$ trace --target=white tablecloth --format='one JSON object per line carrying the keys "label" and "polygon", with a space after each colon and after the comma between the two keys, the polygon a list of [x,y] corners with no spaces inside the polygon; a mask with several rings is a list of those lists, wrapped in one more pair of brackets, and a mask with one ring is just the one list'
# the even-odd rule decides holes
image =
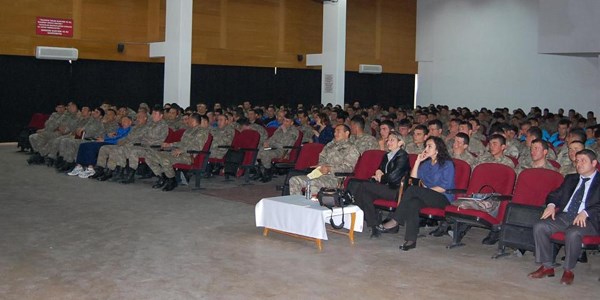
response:
{"label": "white tablecloth", "polygon": [[[278,197],[264,198],[256,204],[255,209],[256,227],[264,227],[324,240],[328,240],[325,222],[329,223],[332,211],[325,207],[321,207],[318,202],[307,200],[302,196],[298,195],[292,195]],[[350,229],[351,223],[351,213],[356,213],[356,219],[353,231],[362,232],[364,215],[362,210],[357,206],[351,205],[343,208],[344,216],[344,228]],[[337,226],[341,222],[342,208],[333,208],[334,221]]]}

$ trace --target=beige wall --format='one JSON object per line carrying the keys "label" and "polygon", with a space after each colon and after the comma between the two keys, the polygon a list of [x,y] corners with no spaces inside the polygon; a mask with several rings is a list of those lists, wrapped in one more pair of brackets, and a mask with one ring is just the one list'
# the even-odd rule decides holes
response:
{"label": "beige wall", "polygon": [[[157,62],[162,60],[148,58],[148,42],[164,40],[165,0],[20,0],[16,1],[0,0],[0,54],[19,55],[33,55],[37,45],[79,48],[80,58],[107,60]],[[297,54],[319,53],[321,48],[322,6],[318,1],[308,0],[194,0],[193,44],[193,64],[200,64],[274,67],[305,68],[304,62],[297,62]],[[386,73],[415,74],[417,67],[415,60],[416,13],[416,0],[348,0],[347,25],[347,70],[356,71],[359,63],[382,64]],[[35,20],[37,16],[61,18],[70,18],[74,20],[74,38],[47,37],[35,35]],[[117,53],[117,43],[125,43],[125,53]]]}

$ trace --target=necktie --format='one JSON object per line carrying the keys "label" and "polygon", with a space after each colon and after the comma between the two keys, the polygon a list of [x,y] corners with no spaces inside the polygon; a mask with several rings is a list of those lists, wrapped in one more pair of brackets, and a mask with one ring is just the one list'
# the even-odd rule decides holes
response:
{"label": "necktie", "polygon": [[582,178],[582,183],[578,189],[577,189],[572,198],[567,210],[567,215],[570,221],[574,220],[578,213],[579,208],[583,200],[584,193],[585,189],[585,183],[591,178]]}

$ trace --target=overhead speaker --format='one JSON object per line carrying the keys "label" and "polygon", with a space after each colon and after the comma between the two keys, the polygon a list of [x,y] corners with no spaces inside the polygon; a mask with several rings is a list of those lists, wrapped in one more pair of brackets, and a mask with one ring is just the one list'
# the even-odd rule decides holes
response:
{"label": "overhead speaker", "polygon": [[78,59],[78,49],[74,48],[51,47],[43,46],[36,46],[36,59],[63,60],[67,60],[72,61]]}

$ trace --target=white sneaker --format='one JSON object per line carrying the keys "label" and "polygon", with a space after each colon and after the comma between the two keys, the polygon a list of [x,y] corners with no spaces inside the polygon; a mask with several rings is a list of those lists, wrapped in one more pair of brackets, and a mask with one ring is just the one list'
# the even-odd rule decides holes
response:
{"label": "white sneaker", "polygon": [[87,168],[87,169],[79,174],[78,177],[83,178],[87,178],[94,175],[95,174],[95,170],[92,168]]}
{"label": "white sneaker", "polygon": [[82,172],[84,171],[83,167],[78,165],[79,166],[76,166],[71,172],[67,173],[69,176],[77,176]]}

